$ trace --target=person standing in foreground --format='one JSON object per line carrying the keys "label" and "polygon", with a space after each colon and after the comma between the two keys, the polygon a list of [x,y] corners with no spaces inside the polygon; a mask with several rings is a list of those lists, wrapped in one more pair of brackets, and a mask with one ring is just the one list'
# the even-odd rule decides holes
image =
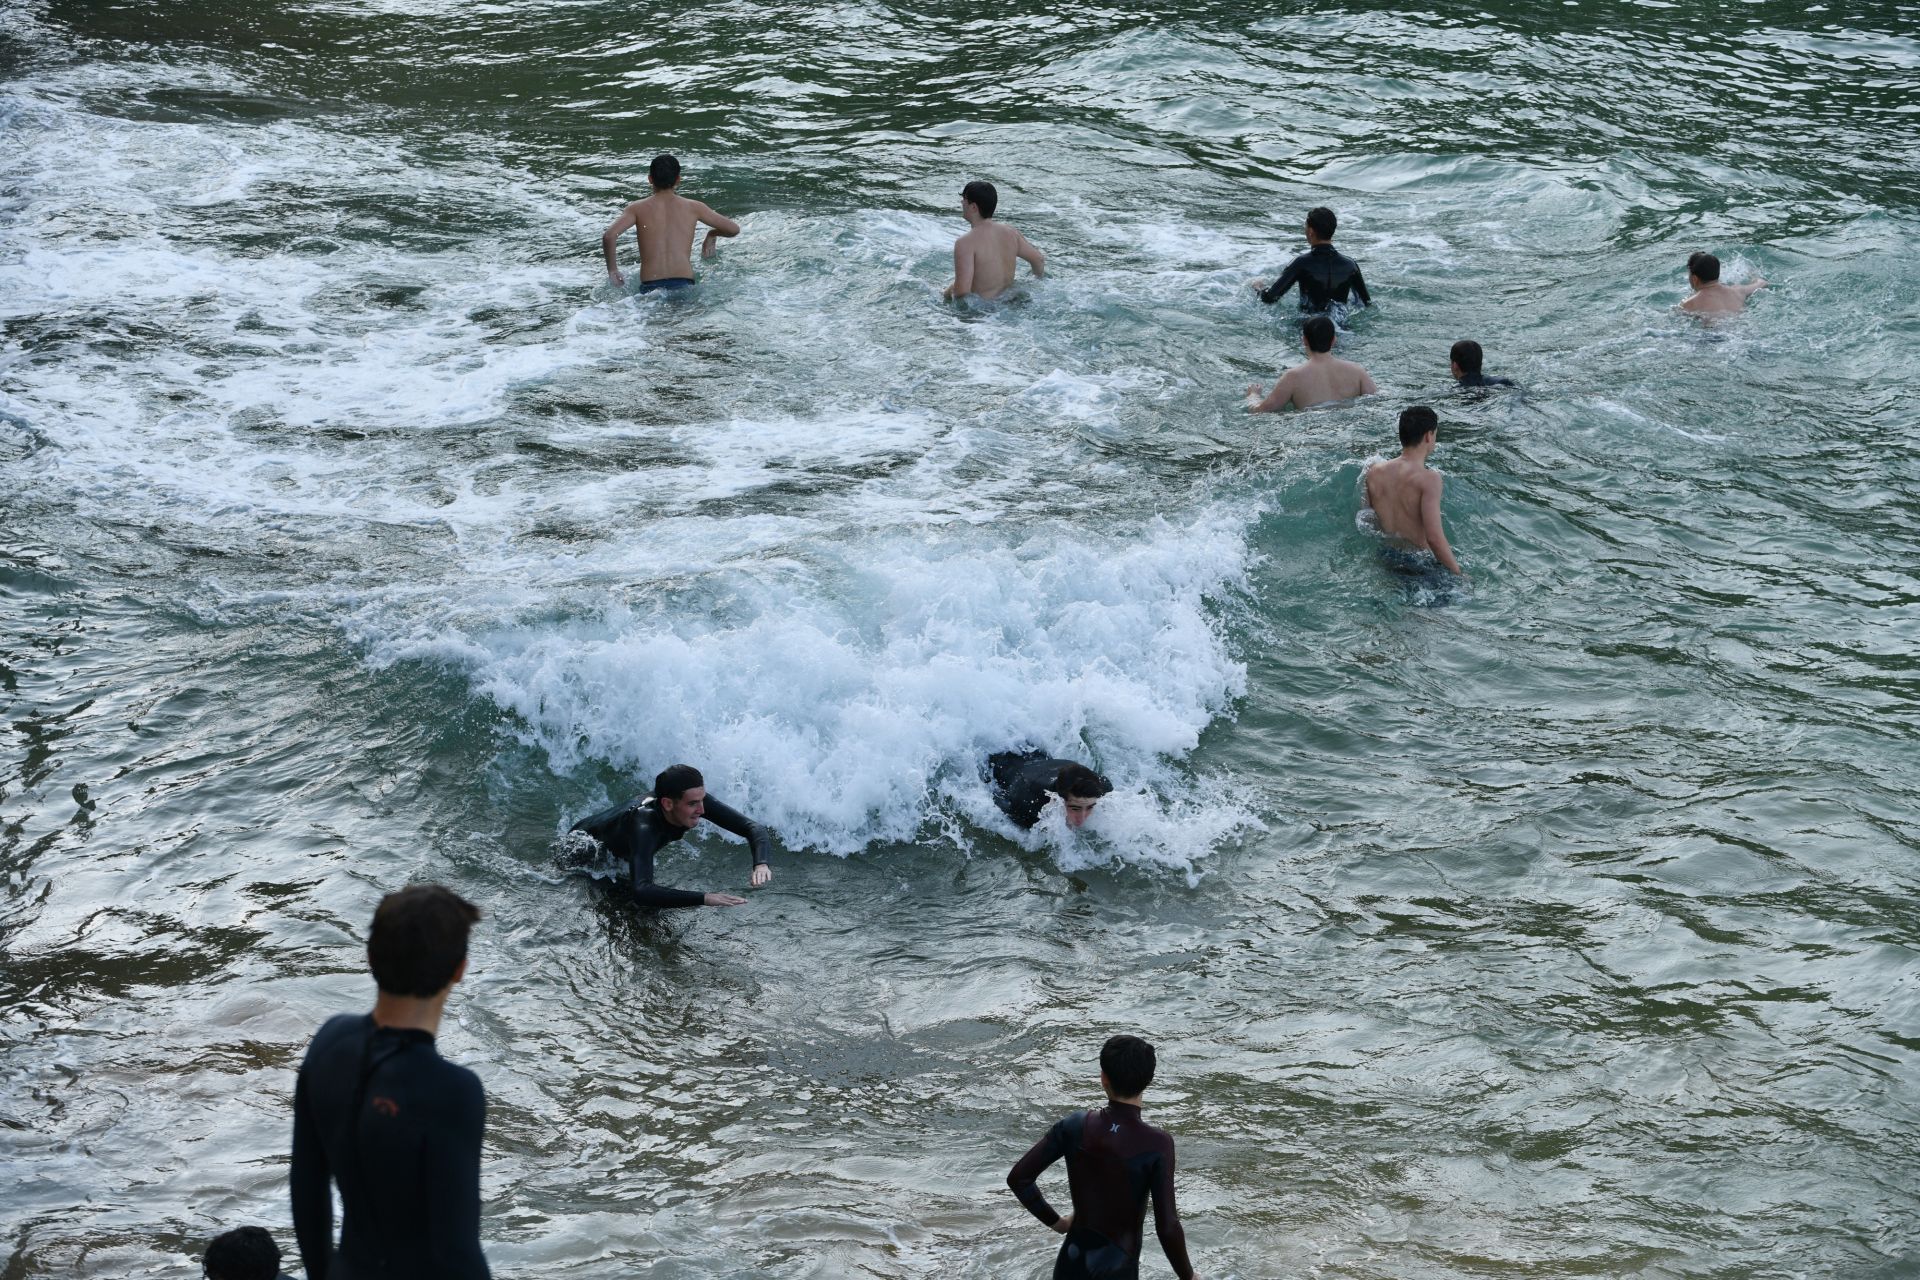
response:
{"label": "person standing in foreground", "polygon": [[[440,1058],[434,1042],[448,995],[466,971],[468,933],[481,914],[475,907],[441,885],[413,885],[382,898],[369,931],[366,954],[379,991],[371,1014],[339,1014],[326,1022],[307,1049],[295,1090],[290,1189],[295,1234],[308,1280],[390,1278],[394,1280],[483,1280],[490,1275],[479,1241],[479,1175],[485,1104],[483,1088],[474,1072]],[[344,1213],[336,1249],[329,1181],[338,1183]]]}
{"label": "person standing in foreground", "polygon": [[1370,305],[1370,296],[1357,264],[1334,249],[1332,242],[1337,226],[1337,216],[1327,207],[1316,207],[1308,213],[1304,228],[1310,251],[1296,257],[1270,287],[1257,280],[1251,285],[1262,301],[1271,306],[1298,284],[1300,311],[1308,313],[1327,313],[1336,304],[1345,305],[1355,295],[1363,306]]}
{"label": "person standing in foreground", "polygon": [[[1031,1214],[1066,1237],[1055,1262],[1054,1280],[1134,1280],[1138,1275],[1146,1200],[1153,1197],[1156,1235],[1169,1262],[1181,1280],[1195,1280],[1174,1198],[1175,1151],[1172,1136],[1142,1120],[1141,1096],[1154,1077],[1154,1048],[1138,1036],[1120,1035],[1108,1039],[1100,1052],[1101,1084],[1109,1100],[1105,1108],[1075,1113],[1061,1120],[1008,1172],[1007,1185]],[[1040,1172],[1065,1157],[1074,1213],[1064,1218],[1053,1209],[1035,1184]]]}
{"label": "person standing in foreground", "polygon": [[970,294],[987,301],[998,297],[1014,284],[1017,259],[1027,262],[1035,279],[1044,276],[1045,256],[1014,228],[992,220],[997,206],[997,190],[989,181],[969,181],[962,190],[962,213],[971,228],[954,242],[954,278],[943,293],[943,300],[952,301]]}
{"label": "person standing in foreground", "polygon": [[1302,344],[1308,354],[1307,361],[1286,371],[1263,399],[1259,384],[1252,384],[1248,389],[1250,413],[1278,412],[1290,407],[1301,409],[1376,393],[1378,388],[1365,369],[1356,363],[1335,357],[1331,354],[1336,338],[1336,327],[1329,317],[1322,315],[1309,318],[1302,327]]}
{"label": "person standing in foreground", "polygon": [[[1397,568],[1408,552],[1431,552],[1438,564],[1455,575],[1464,576],[1443,532],[1441,516],[1443,477],[1425,464],[1437,441],[1437,416],[1429,406],[1415,406],[1404,410],[1399,419],[1400,457],[1371,464],[1363,475],[1363,493],[1383,532],[1405,545],[1388,549]],[[1417,572],[1419,567],[1409,564],[1403,567]]]}
{"label": "person standing in foreground", "polygon": [[672,765],[656,776],[653,794],[603,810],[576,823],[570,830],[594,837],[617,858],[629,864],[631,890],[639,904],[652,909],[744,905],[745,899],[728,893],[688,891],[655,883],[654,857],[662,846],[682,838],[705,817],[722,829],[748,840],[752,861],[750,886],[761,887],[772,879],[768,859],[769,831],[706,793],[701,772],[688,764]]}
{"label": "person standing in foreground", "polygon": [[1716,255],[1697,251],[1689,257],[1687,264],[1688,284],[1695,291],[1679,305],[1682,310],[1701,314],[1730,314],[1744,311],[1748,297],[1768,284],[1763,278],[1740,286],[1719,283],[1721,265]]}
{"label": "person standing in foreground", "polygon": [[640,293],[687,288],[695,283],[691,259],[693,239],[700,223],[710,228],[702,244],[702,258],[713,258],[718,252],[716,237],[736,237],[740,231],[739,223],[718,214],[704,203],[680,196],[677,190],[682,172],[677,157],[663,153],[652,160],[649,171],[652,195],[628,204],[602,234],[602,244],[608,276],[612,284],[624,288],[626,283],[618,265],[618,239],[629,227],[635,230],[639,251],[641,275]]}

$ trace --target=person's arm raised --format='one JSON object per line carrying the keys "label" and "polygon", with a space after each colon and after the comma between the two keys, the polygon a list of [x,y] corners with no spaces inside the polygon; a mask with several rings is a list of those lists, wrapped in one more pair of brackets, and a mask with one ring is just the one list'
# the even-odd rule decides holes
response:
{"label": "person's arm raised", "polygon": [[1442,477],[1432,473],[1431,482],[1422,486],[1421,511],[1423,533],[1438,562],[1452,573],[1464,577],[1464,573],[1453,553],[1443,531],[1441,515]]}
{"label": "person's arm raised", "polygon": [[602,235],[603,254],[609,279],[617,286],[625,287],[625,280],[618,266],[618,242],[620,235],[637,225],[637,216],[632,205],[628,205],[609,225]]}
{"label": "person's arm raised", "polygon": [[709,228],[702,242],[702,257],[709,258],[715,256],[718,250],[716,237],[732,238],[741,234],[738,222],[717,213],[704,203],[697,203],[695,211],[698,219]]}
{"label": "person's arm raised", "polygon": [[1733,287],[1740,293],[1743,299],[1764,288],[1768,287],[1768,282],[1763,278],[1756,278],[1754,281]]}

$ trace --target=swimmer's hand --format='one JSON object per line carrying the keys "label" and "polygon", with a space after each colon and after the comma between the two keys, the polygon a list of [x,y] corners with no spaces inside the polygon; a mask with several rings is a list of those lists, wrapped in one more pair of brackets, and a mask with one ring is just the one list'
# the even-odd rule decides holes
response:
{"label": "swimmer's hand", "polygon": [[624,289],[626,286],[626,282],[622,273],[615,269],[609,271],[608,276],[611,283],[620,288]]}
{"label": "swimmer's hand", "polygon": [[1069,1214],[1061,1217],[1053,1224],[1053,1228],[1056,1232],[1064,1235],[1070,1231],[1073,1220],[1073,1215]]}
{"label": "swimmer's hand", "polygon": [[770,866],[765,863],[759,863],[754,866],[750,880],[751,886],[756,888],[764,886],[772,878]]}
{"label": "swimmer's hand", "polygon": [[745,905],[745,899],[734,895],[717,892],[709,892],[704,895],[704,906],[731,907]]}
{"label": "swimmer's hand", "polygon": [[718,252],[718,242],[714,231],[710,229],[702,241],[701,256],[705,259],[715,258]]}

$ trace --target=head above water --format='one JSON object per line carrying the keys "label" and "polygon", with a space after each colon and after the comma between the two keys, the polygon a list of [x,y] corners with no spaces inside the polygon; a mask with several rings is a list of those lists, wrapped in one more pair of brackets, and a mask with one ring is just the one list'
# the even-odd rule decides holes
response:
{"label": "head above water", "polygon": [[1306,321],[1302,328],[1303,339],[1310,351],[1320,354],[1328,353],[1335,343],[1336,327],[1328,316],[1320,315],[1312,317]]}
{"label": "head above water", "polygon": [[662,191],[671,189],[677,185],[681,177],[681,165],[677,158],[670,154],[660,154],[652,159],[649,169],[649,181],[652,187]]}
{"label": "head above water", "polygon": [[1399,420],[1399,438],[1403,448],[1413,448],[1429,437],[1437,435],[1438,415],[1428,406],[1413,406],[1403,410]]}
{"label": "head above water", "polygon": [[962,194],[963,207],[966,203],[974,205],[982,218],[992,218],[997,207],[997,191],[992,183],[982,180],[972,180],[963,187]]}
{"label": "head above water", "polygon": [[1061,797],[1068,827],[1077,829],[1088,819],[1099,799],[1111,792],[1112,786],[1108,780],[1082,765],[1071,763],[1062,767],[1057,773],[1050,790]]}
{"label": "head above water", "polygon": [[376,909],[367,942],[369,965],[380,991],[385,995],[429,999],[446,990],[460,975],[467,957],[469,931],[482,915],[476,907],[444,886],[417,883],[385,896]]}
{"label": "head above water", "polygon": [[1697,252],[1689,256],[1687,263],[1688,274],[1702,284],[1718,282],[1721,266],[1717,256],[1704,252]]}
{"label": "head above water", "polygon": [[1332,241],[1337,227],[1337,217],[1331,209],[1322,206],[1311,209],[1306,217],[1306,226],[1310,238],[1321,242]]}
{"label": "head above water", "polygon": [[671,825],[689,829],[697,825],[703,815],[706,795],[702,773],[691,765],[675,764],[660,772],[654,782],[653,794],[660,812]]}
{"label": "head above water", "polygon": [[1450,350],[1450,360],[1456,377],[1479,375],[1483,371],[1484,354],[1480,343],[1473,340],[1462,340],[1453,344]]}
{"label": "head above water", "polygon": [[280,1268],[281,1252],[270,1234],[263,1227],[244,1226],[224,1232],[210,1241],[203,1256],[203,1275],[210,1280],[275,1280]]}
{"label": "head above water", "polygon": [[1155,1051],[1150,1043],[1136,1036],[1124,1034],[1111,1037],[1103,1045],[1100,1056],[1103,1085],[1114,1100],[1123,1101],[1137,1100],[1153,1080],[1156,1067]]}

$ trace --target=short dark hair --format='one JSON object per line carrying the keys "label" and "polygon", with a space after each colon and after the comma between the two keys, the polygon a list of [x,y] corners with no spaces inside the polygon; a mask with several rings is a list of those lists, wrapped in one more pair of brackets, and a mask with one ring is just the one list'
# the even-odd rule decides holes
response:
{"label": "short dark hair", "polygon": [[1331,209],[1321,206],[1309,210],[1306,219],[1306,225],[1311,228],[1319,238],[1329,240],[1334,237],[1337,226],[1337,217]]}
{"label": "short dark hair", "polygon": [[1720,264],[1717,256],[1703,252],[1697,252],[1690,255],[1687,264],[1688,271],[1703,282],[1713,282],[1719,280]]}
{"label": "short dark hair", "polygon": [[203,1274],[211,1280],[274,1280],[279,1272],[281,1252],[271,1235],[260,1226],[244,1226],[224,1232],[209,1242],[202,1259]]}
{"label": "short dark hair", "polygon": [[1136,1097],[1152,1083],[1156,1066],[1155,1052],[1151,1044],[1136,1036],[1123,1034],[1110,1037],[1103,1046],[1100,1055],[1100,1066],[1115,1094],[1121,1097]]}
{"label": "short dark hair", "polygon": [[1324,353],[1330,351],[1334,343],[1336,329],[1332,319],[1323,315],[1317,315],[1308,319],[1302,326],[1302,333],[1310,349],[1316,353]]}
{"label": "short dark hair", "polygon": [[661,771],[655,778],[653,793],[656,800],[677,799],[690,789],[704,786],[704,779],[700,771],[691,765],[675,764]]}
{"label": "short dark hair", "polygon": [[482,915],[476,907],[447,888],[432,884],[415,884],[385,896],[376,909],[367,942],[369,963],[379,989],[386,994],[422,998],[433,997],[448,986],[466,957],[469,930]]}
{"label": "short dark hair", "polygon": [[667,189],[675,185],[681,177],[681,164],[675,156],[663,153],[653,158],[649,168],[649,180],[651,185],[657,189]]}
{"label": "short dark hair", "polygon": [[1067,763],[1057,772],[1051,790],[1060,796],[1087,799],[1097,799],[1111,792],[1112,786],[1106,778],[1077,763]]}
{"label": "short dark hair", "polygon": [[1476,340],[1461,340],[1453,344],[1450,350],[1450,359],[1452,363],[1457,364],[1463,375],[1474,375],[1482,372],[1484,357],[1483,349]]}
{"label": "short dark hair", "polygon": [[1399,420],[1399,438],[1403,447],[1411,447],[1428,435],[1437,431],[1438,420],[1434,410],[1426,406],[1412,406],[1402,411]]}
{"label": "short dark hair", "polygon": [[962,195],[963,199],[976,205],[983,217],[992,217],[997,207],[997,191],[992,183],[982,180],[972,180],[963,187]]}

